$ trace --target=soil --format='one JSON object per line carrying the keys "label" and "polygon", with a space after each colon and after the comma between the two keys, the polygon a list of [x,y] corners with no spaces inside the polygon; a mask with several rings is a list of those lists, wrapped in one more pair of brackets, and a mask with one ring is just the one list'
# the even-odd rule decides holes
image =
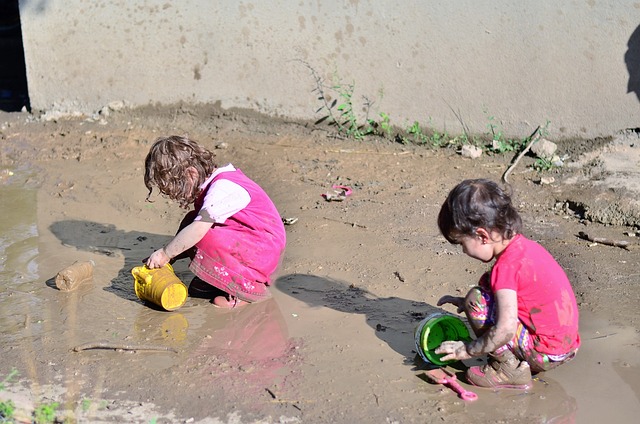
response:
{"label": "soil", "polygon": [[[437,233],[436,214],[448,191],[462,179],[484,177],[499,180],[514,158],[510,155],[484,155],[478,159],[463,158],[453,149],[401,144],[375,137],[362,141],[337,138],[331,128],[206,105],[180,105],[111,111],[95,116],[36,116],[20,112],[0,115],[1,264],[0,313],[0,400],[13,400],[18,420],[29,422],[35,408],[55,402],[57,420],[70,422],[283,423],[552,422],[633,422],[640,412],[639,257],[636,247],[638,226],[631,209],[617,211],[608,222],[586,205],[591,199],[625,198],[624,186],[601,185],[611,174],[604,171],[600,153],[612,147],[613,139],[558,141],[560,154],[569,156],[564,166],[541,174],[530,169],[534,159],[527,155],[508,176],[529,237],[542,243],[565,269],[573,285],[581,312],[582,347],[575,361],[538,377],[528,392],[482,390],[462,384],[480,395],[476,402],[463,402],[450,389],[429,383],[423,374],[428,367],[416,354],[413,331],[423,318],[443,310],[435,305],[443,294],[464,294],[488,266],[471,259]],[[216,309],[207,299],[189,298],[182,308],[169,313],[137,299],[130,270],[171,237],[185,212],[174,203],[156,195],[147,203],[142,161],[155,137],[169,134],[188,135],[216,152],[218,164],[232,163],[264,187],[287,221],[288,248],[275,282],[273,300],[232,310]],[[79,260],[95,262],[93,281],[69,293],[58,290],[54,283],[57,272]],[[349,186],[353,192],[342,201],[329,201],[321,195],[333,192],[333,185]],[[628,248],[587,241],[578,234],[629,242]],[[184,260],[175,264],[176,274],[187,284],[192,277]],[[72,350],[86,343],[97,343],[103,349]]]}

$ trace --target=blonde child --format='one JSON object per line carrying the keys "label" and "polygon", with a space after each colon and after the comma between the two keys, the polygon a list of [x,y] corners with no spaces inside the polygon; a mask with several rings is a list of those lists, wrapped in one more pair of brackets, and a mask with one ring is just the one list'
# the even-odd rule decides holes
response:
{"label": "blonde child", "polygon": [[264,190],[231,164],[218,168],[214,161],[214,154],[187,137],[171,136],[158,138],[151,147],[145,161],[144,182],[149,191],[148,200],[155,185],[161,193],[176,201],[186,210],[193,203],[194,209],[186,215],[176,235],[162,248],[155,251],[145,262],[148,267],[157,268],[182,257],[191,257],[190,269],[197,277],[192,284],[200,284],[195,289],[203,293],[213,293],[216,288],[223,291],[224,295],[215,296],[211,301],[218,307],[231,308],[271,297],[269,289],[272,274],[276,271],[285,248],[286,239],[284,227],[278,211]]}
{"label": "blonde child", "polygon": [[486,263],[496,260],[490,271],[483,275],[478,286],[471,289],[465,297],[445,296],[438,301],[438,305],[453,304],[466,315],[477,338],[471,342],[444,341],[435,353],[446,354],[441,360],[464,360],[488,353],[488,365],[470,367],[466,373],[467,380],[476,386],[498,388],[506,387],[523,389],[530,387],[532,374],[552,369],[574,358],[580,344],[578,329],[578,309],[573,291],[565,273],[549,252],[540,245],[521,234],[522,226],[521,218],[513,206],[509,195],[494,182],[483,179],[462,181],[450,192],[439,213],[438,226],[444,237],[452,244],[459,244],[466,255]]}

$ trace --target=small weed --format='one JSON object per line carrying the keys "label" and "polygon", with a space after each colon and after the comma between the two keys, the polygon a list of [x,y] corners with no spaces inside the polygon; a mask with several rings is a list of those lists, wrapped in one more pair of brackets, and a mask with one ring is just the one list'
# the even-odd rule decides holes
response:
{"label": "small weed", "polygon": [[[363,140],[366,136],[375,135],[404,144],[430,145],[435,148],[449,147],[458,148],[467,145],[472,145],[481,148],[488,153],[503,154],[511,152],[520,152],[526,146],[528,139],[509,138],[505,136],[502,126],[495,117],[484,111],[488,116],[487,132],[480,135],[472,135],[468,127],[463,120],[461,112],[448,105],[462,126],[462,134],[455,136],[442,132],[433,129],[433,125],[424,125],[417,121],[394,133],[393,128],[389,114],[382,112],[378,113],[378,119],[369,117],[374,102],[363,95],[362,107],[363,119],[356,112],[356,106],[354,102],[355,83],[343,84],[337,74],[333,74],[333,84],[327,86],[324,80],[309,63],[303,60],[295,60],[301,63],[309,69],[315,81],[315,88],[311,91],[316,93],[321,105],[315,112],[325,114],[314,123],[319,124],[326,121],[337,128],[337,134],[357,140]],[[540,160],[533,166],[537,169],[546,170],[554,166],[550,161]],[[540,131],[546,133],[549,122]],[[382,88],[379,93],[380,98],[384,95]]]}
{"label": "small weed", "polygon": [[107,401],[103,400],[96,404],[96,401],[91,399],[83,399],[81,403],[81,407],[83,412],[87,412],[93,408],[97,410],[101,410],[107,407]]}
{"label": "small weed", "polygon": [[397,141],[403,144],[415,143],[416,144],[423,145],[427,144],[435,148],[443,147],[456,142],[456,138],[452,138],[445,132],[442,133],[435,130],[430,130],[422,126],[418,121],[414,121],[411,125],[407,126],[403,134],[399,134],[396,138]]}
{"label": "small weed", "polygon": [[[343,84],[338,76],[334,73],[334,83],[330,86],[325,85],[324,79],[307,62],[300,60],[310,71],[315,81],[315,87],[312,91],[316,93],[321,104],[316,113],[323,112],[326,114],[315,122],[318,124],[328,120],[330,125],[335,125],[339,134],[358,140],[362,140],[367,135],[375,132],[377,125],[377,121],[367,118],[373,102],[365,97],[364,100],[365,116],[364,121],[367,126],[360,124],[354,108],[353,97],[355,90],[355,83]],[[334,98],[330,93],[336,94],[338,98]]]}
{"label": "small weed", "polygon": [[554,166],[553,162],[549,159],[540,157],[538,157],[533,164],[532,167],[535,170],[541,172],[547,171],[553,168]]}
{"label": "small weed", "polygon": [[337,92],[342,102],[337,106],[337,110],[341,113],[338,119],[334,119],[340,133],[342,133],[348,137],[352,137],[358,140],[363,139],[366,134],[358,123],[357,117],[354,111],[353,100],[353,94],[355,90],[355,84],[349,84],[343,85],[339,83],[332,86],[332,89]]}
{"label": "small weed", "polygon": [[8,383],[15,377],[19,374],[17,370],[18,369],[13,368],[9,373],[0,383],[0,391],[5,390],[6,386],[4,386]]}
{"label": "small weed", "polygon": [[[326,121],[337,128],[338,134],[358,140],[363,140],[366,136],[373,135],[385,137],[391,140],[393,130],[390,117],[387,113],[382,112],[378,113],[378,119],[369,117],[375,102],[366,96],[362,96],[362,105],[354,103],[355,83],[343,83],[337,74],[333,74],[333,81],[332,85],[326,85],[324,80],[311,65],[304,61],[298,60],[309,69],[315,81],[315,88],[311,91],[316,93],[321,105],[316,111],[316,113],[324,112],[323,116],[314,123],[319,124]],[[378,95],[383,98],[384,92],[380,88]],[[355,111],[362,106],[362,114],[360,115]]]}
{"label": "small weed", "polygon": [[439,132],[434,130],[431,135],[430,138],[430,142],[433,147],[443,147],[450,143],[451,139],[446,132],[442,133]]}
{"label": "small weed", "polygon": [[495,153],[502,154],[521,150],[525,144],[526,140],[511,139],[504,136],[503,130],[501,125],[497,123],[494,116],[488,116],[488,122],[487,126],[489,135],[491,139],[491,145],[486,150]]}
{"label": "small weed", "polygon": [[87,412],[91,408],[92,402],[90,399],[83,399],[81,403],[81,407],[83,412]]}
{"label": "small weed", "polygon": [[[534,162],[531,167],[535,170],[539,172],[543,172],[548,171],[554,168],[555,166],[552,158],[548,158],[538,157]],[[548,129],[550,124],[550,120],[547,120],[544,125],[540,127],[540,135],[545,138],[549,133]]]}
{"label": "small weed", "polygon": [[[12,400],[8,400],[4,401],[0,401],[0,423],[9,423],[13,422],[15,410],[15,405]],[[15,368],[10,371],[8,375],[4,377],[0,383],[0,391],[5,390],[6,388],[6,384],[10,382],[12,379],[18,375],[18,371]]]}
{"label": "small weed", "polygon": [[36,407],[33,413],[34,420],[36,424],[47,424],[54,423],[55,421],[57,409],[59,407],[59,403],[55,402],[51,402],[49,403],[43,403]]}
{"label": "small weed", "polygon": [[0,423],[8,423],[13,422],[14,415],[15,411],[15,404],[10,400],[5,401],[0,401]]}
{"label": "small weed", "polygon": [[387,138],[391,138],[392,127],[391,126],[390,122],[390,118],[388,114],[381,112],[379,115],[381,119],[379,123],[378,123],[380,128],[382,132]]}
{"label": "small weed", "polygon": [[425,134],[423,132],[419,122],[415,120],[412,125],[407,128],[407,133],[410,134],[414,142],[418,144],[425,144],[429,137]]}

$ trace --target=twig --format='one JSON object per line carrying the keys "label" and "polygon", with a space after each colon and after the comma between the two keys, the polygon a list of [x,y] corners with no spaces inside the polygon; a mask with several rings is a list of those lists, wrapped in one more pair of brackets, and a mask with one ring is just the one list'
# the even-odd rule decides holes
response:
{"label": "twig", "polygon": [[265,388],[265,389],[272,398],[272,399],[276,399],[276,396],[273,391],[272,392],[269,388]]}
{"label": "twig", "polygon": [[177,353],[177,350],[173,348],[165,346],[147,345],[139,345],[139,346],[124,344],[104,342],[90,342],[74,347],[71,351],[78,352],[85,350],[96,349],[118,350],[131,351],[167,351]]}
{"label": "twig", "polygon": [[591,340],[593,340],[605,338],[618,334],[616,333],[612,333],[604,335],[591,338]]}
{"label": "twig", "polygon": [[454,110],[452,106],[445,100],[444,100],[448,107],[450,108],[454,115],[458,120],[461,125],[461,126],[466,137],[468,140],[470,137],[470,132],[468,127],[464,122],[459,111]]}
{"label": "twig", "polygon": [[533,144],[541,137],[539,131],[541,126],[538,126],[530,136],[530,140],[527,146],[520,153],[515,160],[509,167],[505,172],[502,177],[502,181],[508,185],[508,176],[513,170],[530,149]]}
{"label": "twig", "polygon": [[594,237],[590,236],[586,233],[581,231],[578,236],[582,239],[596,243],[622,248],[626,250],[630,250],[629,248],[631,244],[627,241],[619,241],[598,237]]}
{"label": "twig", "polygon": [[353,222],[351,222],[343,221],[326,217],[324,217],[324,219],[340,223],[342,223],[353,227],[368,228],[364,225]]}

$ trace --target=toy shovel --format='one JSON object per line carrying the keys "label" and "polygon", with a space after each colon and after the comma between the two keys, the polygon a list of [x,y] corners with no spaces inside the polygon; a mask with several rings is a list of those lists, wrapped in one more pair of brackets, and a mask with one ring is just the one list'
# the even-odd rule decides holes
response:
{"label": "toy shovel", "polygon": [[457,393],[460,398],[467,401],[473,401],[478,399],[477,394],[471,391],[466,390],[458,383],[456,374],[443,368],[434,368],[436,369],[427,370],[425,373],[426,378],[434,384],[441,384],[450,388]]}

